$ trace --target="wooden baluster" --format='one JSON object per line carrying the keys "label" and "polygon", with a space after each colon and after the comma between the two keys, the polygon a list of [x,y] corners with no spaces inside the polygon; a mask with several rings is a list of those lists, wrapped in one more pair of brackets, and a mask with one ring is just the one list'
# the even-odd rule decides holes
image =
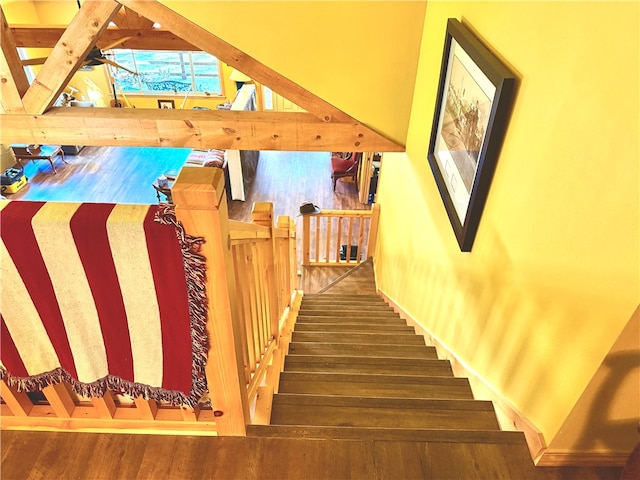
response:
{"label": "wooden baluster", "polygon": [[291,290],[287,293],[292,296],[293,289],[297,290],[299,288],[298,284],[297,267],[297,261],[296,228],[295,219],[290,219],[289,230],[289,237],[288,237],[290,257],[289,263],[291,267],[290,272],[290,280]]}
{"label": "wooden baluster", "polygon": [[228,219],[228,211],[224,185],[224,172],[219,168],[183,167],[172,189],[173,200],[176,206],[177,218],[191,235],[204,237],[206,241],[202,246],[201,253],[207,260],[207,277],[206,292],[209,300],[207,326],[210,346],[206,372],[213,408],[223,414],[215,418],[219,435],[246,435],[246,425],[250,420],[247,393],[244,378],[241,349],[242,343],[235,323],[238,322],[235,274],[232,261]]}
{"label": "wooden baluster", "polygon": [[247,273],[247,284],[243,287],[249,291],[251,310],[249,333],[252,340],[253,356],[253,361],[251,365],[251,371],[254,373],[261,354],[260,335],[259,337],[261,318],[261,312],[258,291],[258,286],[255,272],[256,252],[257,248],[255,243],[251,243],[246,248],[248,252],[247,257],[246,269]]}
{"label": "wooden baluster", "polygon": [[232,246],[232,251],[234,266],[236,273],[236,290],[238,297],[238,311],[240,320],[238,323],[240,337],[242,340],[242,350],[245,378],[245,382],[248,384],[250,380],[252,360],[252,348],[250,348],[251,343],[249,338],[249,334],[247,330],[247,319],[250,315],[250,309],[248,301],[248,292],[243,287],[246,283],[246,274],[243,251],[244,244]]}
{"label": "wooden baluster", "polygon": [[330,253],[331,233],[331,229],[333,217],[328,215],[327,219],[326,240],[325,259],[325,263],[329,263],[330,259]]}
{"label": "wooden baluster", "polygon": [[310,263],[310,215],[303,215],[302,220],[303,218],[303,253],[302,251],[303,259],[303,265],[308,266]]}
{"label": "wooden baluster", "polygon": [[315,215],[315,250],[315,254],[314,263],[320,263],[320,249],[321,223],[322,217],[319,215]]}
{"label": "wooden baluster", "polygon": [[356,263],[360,263],[361,261],[361,254],[363,243],[364,234],[365,218],[364,216],[360,216],[359,219],[358,245],[357,250],[357,256]]}
{"label": "wooden baluster", "polygon": [[58,383],[56,384],[47,386],[42,391],[57,417],[62,418],[71,418],[72,414],[75,409],[75,403],[65,384],[63,383]]}
{"label": "wooden baluster", "polygon": [[156,400],[151,399],[147,400],[140,396],[134,399],[139,418],[142,420],[155,420],[158,408]]}
{"label": "wooden baluster", "polygon": [[336,263],[339,263],[340,259],[340,253],[342,230],[342,222],[343,218],[342,216],[338,216],[337,230],[336,249]]}
{"label": "wooden baluster", "polygon": [[8,385],[4,380],[0,380],[0,395],[14,416],[28,416],[33,407],[33,404],[28,396],[25,392],[18,392],[16,388]]}
{"label": "wooden baluster", "polygon": [[348,232],[346,246],[346,261],[347,263],[351,263],[350,254],[352,239],[353,231],[353,225],[354,217],[350,216],[349,219]]}
{"label": "wooden baluster", "polygon": [[[266,298],[267,302],[270,338],[278,340],[278,324],[280,313],[278,309],[276,278],[276,269],[274,260],[276,256],[276,245],[275,241],[273,203],[269,202],[255,202],[251,214],[253,223],[269,227],[270,229],[270,237],[269,247],[265,248],[264,265],[264,270],[266,278],[265,287]],[[263,344],[266,348],[267,343]]]}
{"label": "wooden baluster", "polygon": [[111,391],[107,390],[102,397],[92,397],[91,402],[98,414],[99,418],[107,419],[111,419],[114,417],[117,407],[115,403],[113,395]]}
{"label": "wooden baluster", "polygon": [[291,264],[290,253],[290,235],[289,228],[291,220],[289,216],[279,216],[277,220],[277,227],[282,230],[286,231],[286,237],[282,239],[280,243],[281,247],[278,256],[281,270],[280,274],[281,280],[280,278],[281,285],[279,293],[280,302],[279,307],[280,312],[283,312],[286,307],[290,305],[290,301],[293,288],[291,270],[296,268],[295,261]]}

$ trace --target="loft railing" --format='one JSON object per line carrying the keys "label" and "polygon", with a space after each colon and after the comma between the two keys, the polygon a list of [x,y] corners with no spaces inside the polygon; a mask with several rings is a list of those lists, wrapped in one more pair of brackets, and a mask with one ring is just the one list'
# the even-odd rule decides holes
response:
{"label": "loft railing", "polygon": [[295,224],[287,217],[279,217],[277,223],[273,225],[273,205],[261,202],[254,206],[251,223],[229,221],[223,171],[216,168],[183,167],[172,189],[177,217],[189,234],[205,239],[200,252],[206,258],[207,272],[206,292],[208,300],[207,325],[209,348],[205,370],[211,404],[205,400],[195,408],[172,406],[144,398],[124,399],[115,392],[106,391],[102,397],[80,398],[64,383],[47,386],[40,392],[27,393],[18,391],[4,381],[0,381],[2,428],[78,430],[192,434],[244,435],[250,419],[250,408],[272,355],[281,353],[277,349],[280,332],[292,303],[296,277]]}
{"label": "loft railing", "polygon": [[317,214],[303,215],[302,252],[304,266],[354,266],[365,260],[373,254],[375,240],[377,232],[379,213],[379,204],[374,204],[371,210],[324,210]]}

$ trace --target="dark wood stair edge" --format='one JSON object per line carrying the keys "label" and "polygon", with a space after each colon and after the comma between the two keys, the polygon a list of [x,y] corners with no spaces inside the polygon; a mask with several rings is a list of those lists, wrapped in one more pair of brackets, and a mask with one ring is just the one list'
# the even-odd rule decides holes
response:
{"label": "dark wood stair edge", "polygon": [[372,265],[373,261],[371,257],[358,264],[322,288],[315,294],[321,294],[325,292],[333,287],[338,283],[344,279],[352,275],[360,269],[364,268],[366,266]]}
{"label": "dark wood stair edge", "polygon": [[332,427],[312,426],[247,425],[247,436],[257,437],[323,439],[361,440],[366,439],[376,441],[402,441],[452,443],[477,443],[526,445],[526,440],[523,432],[517,431],[493,430],[424,429],[385,428],[367,427]]}

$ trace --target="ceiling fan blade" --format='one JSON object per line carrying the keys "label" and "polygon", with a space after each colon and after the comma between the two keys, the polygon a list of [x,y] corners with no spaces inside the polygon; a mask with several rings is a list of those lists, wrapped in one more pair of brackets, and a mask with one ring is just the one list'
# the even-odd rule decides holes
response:
{"label": "ceiling fan blade", "polygon": [[21,62],[23,66],[44,64],[48,57],[39,57],[41,58],[25,59],[21,61]]}
{"label": "ceiling fan blade", "polygon": [[105,63],[117,68],[124,70],[132,74],[137,75],[137,72],[131,70],[117,63],[105,58],[103,58],[99,60],[103,63]]}
{"label": "ceiling fan blade", "polygon": [[117,47],[118,46],[130,39],[134,37],[130,36],[127,36],[120,39],[110,44],[103,47],[102,46],[102,50],[110,50]]}

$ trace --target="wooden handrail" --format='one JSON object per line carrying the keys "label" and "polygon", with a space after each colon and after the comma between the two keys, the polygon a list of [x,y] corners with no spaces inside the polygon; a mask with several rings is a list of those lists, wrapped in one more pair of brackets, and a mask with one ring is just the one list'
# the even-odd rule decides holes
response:
{"label": "wooden handrail", "polygon": [[[310,266],[319,266],[323,265],[332,266],[353,266],[372,256],[375,245],[375,240],[379,215],[379,204],[374,204],[371,210],[322,210],[319,214],[303,215],[303,265]],[[368,239],[365,244],[365,234]]]}

